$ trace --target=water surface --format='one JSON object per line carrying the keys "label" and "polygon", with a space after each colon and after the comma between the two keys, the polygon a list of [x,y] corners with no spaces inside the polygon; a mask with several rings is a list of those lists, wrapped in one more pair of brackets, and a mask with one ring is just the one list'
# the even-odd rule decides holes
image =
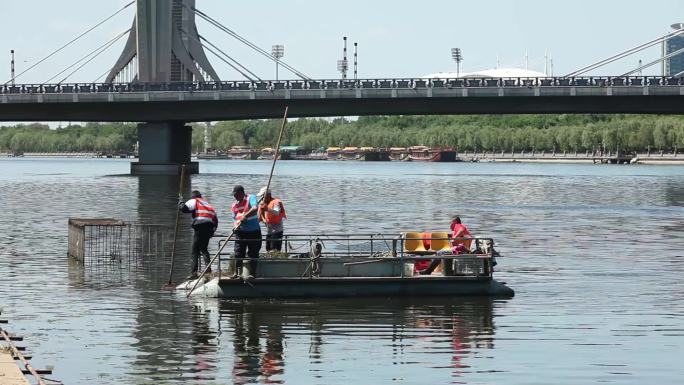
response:
{"label": "water surface", "polygon": [[[287,232],[384,232],[444,230],[452,214],[459,214],[475,234],[495,238],[503,255],[495,275],[517,291],[511,300],[442,298],[315,301],[261,301],[189,300],[159,290],[169,274],[166,260],[133,267],[76,266],[67,262],[67,217],[107,217],[172,225],[175,218],[176,177],[128,177],[129,164],[126,160],[4,159],[0,161],[0,201],[5,209],[0,225],[0,306],[12,332],[25,336],[36,367],[55,365],[54,377],[68,384],[223,384],[278,383],[345,384],[356,383],[391,384],[448,383],[477,384],[678,383],[684,375],[679,359],[684,345],[684,166],[649,166],[315,162],[292,161],[278,163],[273,189],[288,205]],[[219,210],[221,229],[226,232],[232,185],[240,183],[253,193],[266,183],[269,161],[212,161],[201,163],[202,175],[192,176],[192,188],[200,189]],[[180,254],[175,281],[188,274],[189,219],[183,217]]]}

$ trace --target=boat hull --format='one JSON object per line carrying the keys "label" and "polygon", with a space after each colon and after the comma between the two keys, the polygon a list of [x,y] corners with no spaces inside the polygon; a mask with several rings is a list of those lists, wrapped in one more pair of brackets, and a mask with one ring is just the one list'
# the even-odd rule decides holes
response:
{"label": "boat hull", "polygon": [[504,284],[489,278],[437,277],[412,277],[408,278],[310,278],[295,279],[289,278],[268,278],[245,281],[241,279],[222,279],[218,281],[217,297],[236,299],[259,298],[334,298],[357,297],[415,297],[438,296],[464,296],[513,297],[515,292]]}
{"label": "boat hull", "polygon": [[413,161],[424,162],[456,162],[457,160],[456,152],[448,150],[439,150],[441,151],[432,152],[428,154],[412,154],[408,157]]}
{"label": "boat hull", "polygon": [[357,159],[361,161],[379,162],[390,161],[389,153],[384,151],[366,151],[361,154],[361,156]]}

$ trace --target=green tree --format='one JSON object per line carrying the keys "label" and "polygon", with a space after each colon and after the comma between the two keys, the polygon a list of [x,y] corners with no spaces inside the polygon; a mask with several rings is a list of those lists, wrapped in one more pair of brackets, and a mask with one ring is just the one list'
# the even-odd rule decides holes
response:
{"label": "green tree", "polygon": [[670,143],[668,139],[668,132],[669,128],[667,123],[662,121],[658,121],[653,131],[653,143],[658,150],[661,151],[665,149],[670,147]]}

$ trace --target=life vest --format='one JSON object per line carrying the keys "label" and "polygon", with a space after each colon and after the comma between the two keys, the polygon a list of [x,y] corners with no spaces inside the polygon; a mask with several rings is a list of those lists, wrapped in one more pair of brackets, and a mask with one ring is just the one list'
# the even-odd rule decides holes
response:
{"label": "life vest", "polygon": [[195,198],[195,209],[192,213],[192,216],[195,221],[200,223],[204,222],[208,222],[217,223],[218,221],[217,216],[215,210],[208,202],[204,200],[199,198]]}
{"label": "life vest", "polygon": [[[273,225],[281,223],[284,218],[287,218],[284,206],[280,199],[273,199],[268,205],[266,210],[264,214],[264,220],[266,224]],[[279,214],[275,214],[270,211],[278,207],[279,204],[281,208]]]}
{"label": "life vest", "polygon": [[258,219],[257,215],[246,218],[243,222],[244,214],[248,212],[251,207],[250,204],[251,195],[244,197],[246,198],[239,202],[234,202],[231,209],[233,213],[235,222],[242,222],[242,228],[246,228],[255,227],[252,225],[256,224],[257,229],[258,227]]}

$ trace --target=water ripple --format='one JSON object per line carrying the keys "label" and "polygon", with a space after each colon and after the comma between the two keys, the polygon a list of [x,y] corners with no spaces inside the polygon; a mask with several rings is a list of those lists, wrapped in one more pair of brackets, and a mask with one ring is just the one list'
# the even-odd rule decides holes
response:
{"label": "water ripple", "polygon": [[[502,254],[496,276],[516,289],[517,295],[512,301],[446,298],[319,301],[189,301],[160,290],[168,275],[168,261],[151,261],[131,267],[112,264],[85,267],[67,263],[67,217],[110,217],[172,225],[175,218],[176,186],[175,178],[127,176],[127,160],[0,160],[0,201],[9,209],[0,224],[0,305],[13,333],[25,335],[36,366],[55,365],[55,376],[69,384],[147,383],[210,384],[293,383],[331,384],[506,383],[676,383],[684,375],[677,360],[684,340],[684,257],[680,254],[684,238],[684,167],[619,167],[580,165],[527,165],[318,162],[279,162],[272,190],[288,205],[287,232],[306,233],[314,228],[328,232],[389,232],[445,229],[452,214],[460,214],[475,234],[494,237]],[[204,174],[192,177],[192,187],[201,190],[219,210],[222,231],[226,232],[233,185],[240,183],[253,193],[263,186],[270,162],[203,162]],[[188,272],[188,219],[183,218],[177,275]],[[29,208],[30,219],[16,214]]]}

